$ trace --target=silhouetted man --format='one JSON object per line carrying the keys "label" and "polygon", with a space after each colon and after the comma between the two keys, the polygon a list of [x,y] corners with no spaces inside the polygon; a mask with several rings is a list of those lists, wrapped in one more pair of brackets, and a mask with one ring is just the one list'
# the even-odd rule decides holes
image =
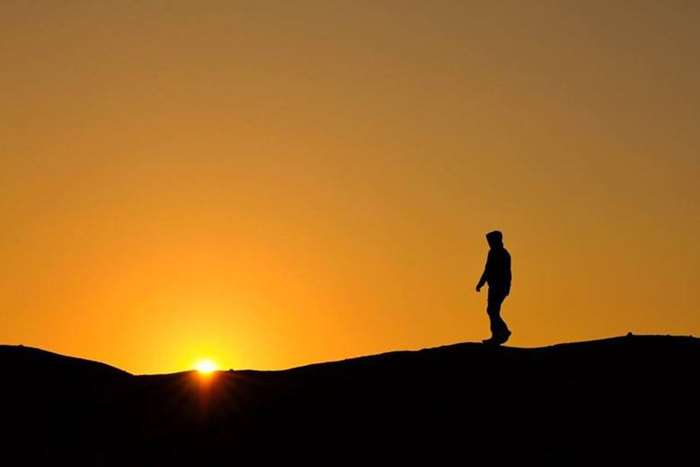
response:
{"label": "silhouetted man", "polygon": [[501,305],[510,292],[511,282],[511,259],[510,255],[503,245],[502,235],[501,231],[493,231],[486,234],[486,238],[490,248],[484,271],[476,287],[478,293],[485,283],[489,283],[488,294],[487,311],[490,321],[491,337],[483,341],[484,343],[500,345],[507,341],[511,333],[500,314]]}

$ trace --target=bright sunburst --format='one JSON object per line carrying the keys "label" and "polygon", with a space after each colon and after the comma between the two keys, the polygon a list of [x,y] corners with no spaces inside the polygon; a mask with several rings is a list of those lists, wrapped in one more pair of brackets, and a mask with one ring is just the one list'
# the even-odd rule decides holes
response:
{"label": "bright sunburst", "polygon": [[198,361],[195,365],[195,369],[202,374],[209,374],[217,370],[218,368],[217,364],[213,360],[209,359],[203,359]]}

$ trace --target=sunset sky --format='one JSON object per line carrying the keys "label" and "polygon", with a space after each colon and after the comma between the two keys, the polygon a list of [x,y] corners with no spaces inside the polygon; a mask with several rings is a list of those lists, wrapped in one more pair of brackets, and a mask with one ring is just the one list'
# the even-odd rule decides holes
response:
{"label": "sunset sky", "polygon": [[105,362],[135,373],[158,373],[188,369],[204,357],[224,368],[276,369],[373,353],[479,340],[489,335],[485,290],[474,292],[488,250],[483,234],[498,227],[513,258],[513,289],[502,310],[513,332],[509,345],[531,347],[628,333],[700,334],[700,1],[249,1],[53,1],[3,0],[0,4],[0,216],[0,343],[27,345]]}

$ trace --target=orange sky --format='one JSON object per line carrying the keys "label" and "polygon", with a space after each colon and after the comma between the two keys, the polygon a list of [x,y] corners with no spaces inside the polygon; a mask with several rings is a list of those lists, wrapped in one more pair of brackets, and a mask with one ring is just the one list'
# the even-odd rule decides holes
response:
{"label": "orange sky", "polygon": [[477,340],[489,335],[484,296],[473,291],[487,253],[484,232],[500,227],[513,258],[514,290],[503,306],[515,346],[534,346],[627,333],[700,334],[699,293],[700,171],[700,6],[695,2],[637,2],[211,1],[4,1],[0,6],[0,163],[0,216],[0,343],[29,345],[106,362],[139,374],[189,369],[198,358],[210,357],[224,368],[280,368],[371,353]]}

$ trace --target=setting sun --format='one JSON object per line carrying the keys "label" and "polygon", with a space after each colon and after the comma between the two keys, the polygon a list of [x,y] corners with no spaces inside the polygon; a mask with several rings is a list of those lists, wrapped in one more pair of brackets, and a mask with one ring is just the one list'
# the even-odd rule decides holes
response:
{"label": "setting sun", "polygon": [[198,361],[195,365],[195,369],[200,373],[205,374],[209,374],[219,369],[216,363],[210,359],[203,359]]}
{"label": "setting sun", "polygon": [[700,228],[700,133],[697,129],[700,104],[700,1],[520,2],[516,1],[246,2],[223,1],[63,2],[0,1],[0,63],[13,63],[1,71],[0,196],[0,343],[24,344],[105,362],[138,375],[199,369],[199,359],[213,358],[220,368],[280,369],[383,352],[481,340],[489,334],[486,291],[474,292],[488,254],[484,234],[498,228],[512,257],[513,290],[503,304],[503,316],[513,331],[509,345],[530,347],[634,333],[700,334],[700,249],[695,241]]}

